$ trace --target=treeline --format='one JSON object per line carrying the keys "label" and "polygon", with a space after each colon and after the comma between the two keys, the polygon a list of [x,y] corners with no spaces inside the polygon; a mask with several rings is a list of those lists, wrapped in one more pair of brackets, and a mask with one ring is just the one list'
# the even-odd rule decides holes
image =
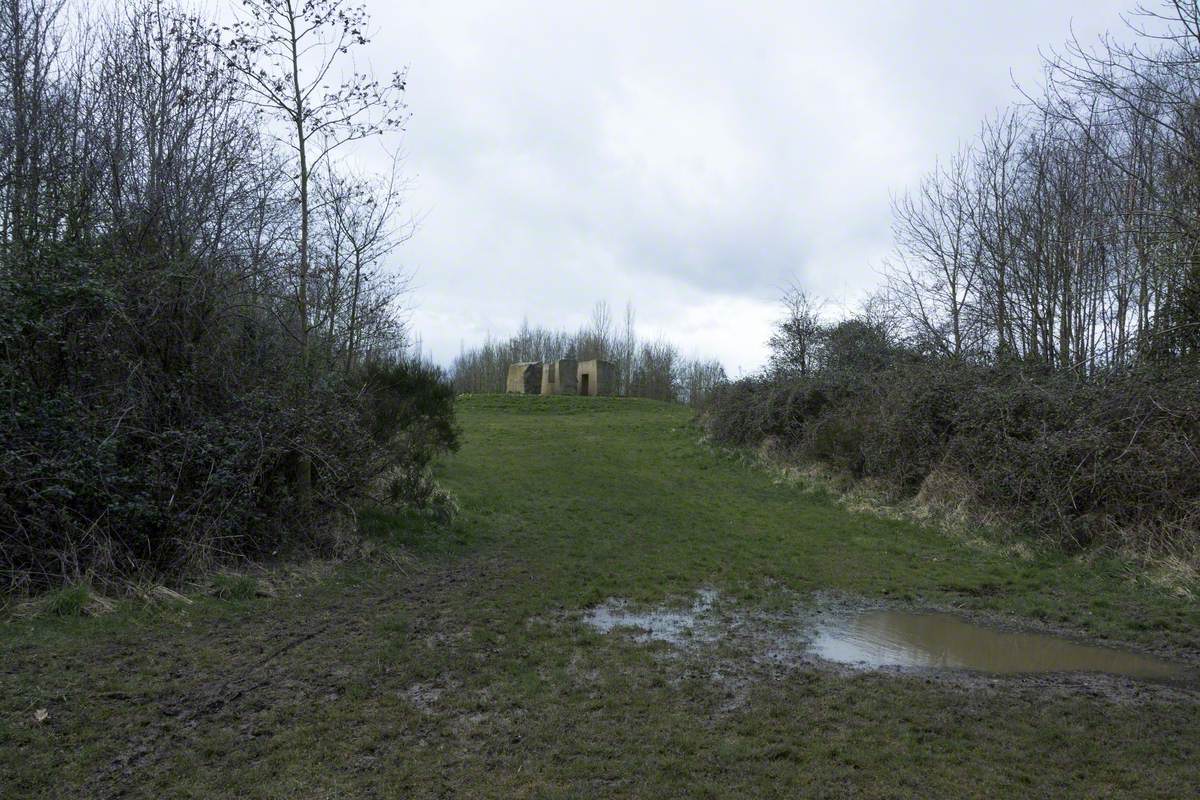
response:
{"label": "treeline", "polygon": [[408,358],[400,308],[406,284],[387,268],[387,256],[409,233],[398,214],[403,188],[396,166],[382,174],[358,174],[337,158],[344,143],[395,134],[403,127],[403,75],[379,80],[352,70],[368,22],[361,10],[339,0],[246,0],[233,23],[221,28],[169,2],[142,0],[100,15],[60,0],[13,0],[0,4],[0,588],[35,588],[61,582],[178,574],[318,537],[334,517],[365,496],[421,503],[434,496],[426,468],[434,454],[454,444],[451,388],[437,370]]}
{"label": "treeline", "polygon": [[1108,37],[1090,46],[1074,41],[1047,63],[1044,90],[982,124],[979,137],[932,170],[915,190],[894,200],[895,255],[886,264],[884,285],[852,320],[825,322],[819,303],[801,291],[790,291],[765,373],[719,391],[706,421],[717,439],[744,444],[769,443],[789,457],[833,463],[858,477],[881,479],[907,494],[931,498],[948,490],[976,511],[989,511],[1040,535],[1074,547],[1099,541],[1146,553],[1200,556],[1200,358],[1200,14],[1195,3],[1169,2],[1133,15],[1127,47]]}
{"label": "treeline", "polygon": [[1200,12],[1195,3],[1176,1],[1133,17],[1134,43],[1124,47],[1109,39],[1091,45],[1075,42],[1046,65],[1048,81],[1042,94],[985,122],[978,137],[929,173],[918,188],[894,202],[896,254],[888,266],[886,301],[902,335],[923,353],[989,363],[1013,359],[1080,374],[1108,372],[1151,362],[1167,365],[1195,354],[1200,344],[1200,177],[1200,120],[1197,116],[1200,84]]}
{"label": "treeline", "polygon": [[635,316],[632,306],[627,306],[623,320],[617,325],[607,304],[600,301],[594,308],[589,322],[576,332],[556,331],[540,327],[530,327],[526,321],[514,336],[501,340],[488,339],[480,346],[463,352],[455,359],[451,370],[456,390],[461,393],[501,393],[505,391],[508,366],[512,363],[570,358],[579,360],[604,359],[615,363],[618,394],[701,406],[717,386],[726,381],[724,369],[718,361],[684,358],[675,345],[662,339],[651,341],[639,340],[634,329]]}

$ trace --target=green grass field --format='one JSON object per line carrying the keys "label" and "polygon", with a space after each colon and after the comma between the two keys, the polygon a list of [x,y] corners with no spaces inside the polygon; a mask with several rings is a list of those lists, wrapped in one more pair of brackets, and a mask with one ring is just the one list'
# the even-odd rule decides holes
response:
{"label": "green grass field", "polygon": [[848,512],[832,498],[799,490],[741,458],[704,446],[687,410],[644,400],[474,396],[459,403],[465,446],[438,470],[464,511],[450,526],[437,527],[416,516],[363,512],[365,534],[407,556],[396,564],[358,563],[261,598],[241,580],[186,605],[129,603],[104,616],[12,619],[0,628],[0,797],[338,798],[343,797],[946,797],[1194,797],[1200,784],[1200,707],[1193,693],[1127,684],[1020,678],[959,682],[926,675],[891,675],[749,659],[733,644],[680,653],[618,633],[603,636],[579,622],[583,610],[614,597],[649,606],[688,604],[698,588],[711,587],[745,613],[781,611],[810,596],[863,597],[1015,620],[1196,661],[1200,650],[1200,612],[1194,599],[1148,581],[1117,560],[1045,554],[1021,561],[909,523]]}

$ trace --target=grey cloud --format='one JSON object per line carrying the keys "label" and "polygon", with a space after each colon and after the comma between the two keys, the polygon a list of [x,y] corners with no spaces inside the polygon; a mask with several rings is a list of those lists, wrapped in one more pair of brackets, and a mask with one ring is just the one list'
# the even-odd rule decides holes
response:
{"label": "grey cloud", "polygon": [[410,202],[426,214],[423,227],[398,257],[418,273],[413,322],[435,358],[444,362],[488,332],[503,336],[524,317],[570,327],[583,322],[594,299],[635,303],[644,333],[668,335],[686,350],[706,345],[732,369],[759,364],[778,286],[794,274],[817,292],[850,303],[876,283],[876,267],[889,248],[888,192],[902,189],[976,130],[984,114],[1015,99],[1009,72],[1029,81],[1038,75],[1038,49],[1062,42],[1072,21],[1083,36],[1118,25],[1124,2],[1057,0],[998,3],[929,2],[791,3],[759,2],[423,2],[373,6],[378,33],[372,57],[378,70],[409,64],[411,123],[405,146],[416,181]]}

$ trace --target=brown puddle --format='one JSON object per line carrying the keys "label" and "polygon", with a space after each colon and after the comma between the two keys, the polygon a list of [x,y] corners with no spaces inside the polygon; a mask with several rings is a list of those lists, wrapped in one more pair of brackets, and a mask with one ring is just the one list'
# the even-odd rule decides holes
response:
{"label": "brown puddle", "polygon": [[876,667],[890,666],[961,669],[998,673],[1072,672],[1096,672],[1151,679],[1183,678],[1189,673],[1183,666],[1130,652],[1081,644],[1048,635],[1005,631],[971,624],[950,614],[871,610],[822,622],[817,628],[810,647],[812,653],[830,661]]}

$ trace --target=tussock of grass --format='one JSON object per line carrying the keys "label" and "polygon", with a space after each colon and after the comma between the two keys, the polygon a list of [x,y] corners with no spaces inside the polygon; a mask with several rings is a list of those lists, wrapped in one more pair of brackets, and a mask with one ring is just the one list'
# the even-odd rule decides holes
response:
{"label": "tussock of grass", "polygon": [[117,607],[116,601],[99,594],[85,581],[60,588],[20,604],[14,611],[14,617],[20,619],[41,616],[61,618],[73,618],[103,616],[112,613]]}
{"label": "tussock of grass", "polygon": [[1200,591],[1200,573],[1192,562],[1182,559],[1169,557],[1154,560],[1146,571],[1145,578],[1149,583],[1183,598],[1192,599],[1197,591]]}
{"label": "tussock of grass", "polygon": [[254,598],[258,591],[258,580],[252,576],[233,574],[216,574],[211,579],[213,596],[225,600],[249,600]]}
{"label": "tussock of grass", "polygon": [[46,597],[44,606],[46,613],[60,617],[82,617],[92,600],[92,594],[89,587],[83,584],[76,585],[66,586],[52,592]]}

